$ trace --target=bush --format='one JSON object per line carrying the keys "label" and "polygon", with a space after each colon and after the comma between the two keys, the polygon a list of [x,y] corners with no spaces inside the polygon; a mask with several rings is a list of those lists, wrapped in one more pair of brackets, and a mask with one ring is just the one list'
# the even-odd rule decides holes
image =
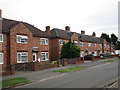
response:
{"label": "bush", "polygon": [[73,43],[69,42],[67,43],[66,44],[64,43],[63,42],[63,46],[62,46],[60,55],[60,59],[67,58],[68,59],[72,58],[76,58],[80,57],[80,48],[79,47],[74,45]]}

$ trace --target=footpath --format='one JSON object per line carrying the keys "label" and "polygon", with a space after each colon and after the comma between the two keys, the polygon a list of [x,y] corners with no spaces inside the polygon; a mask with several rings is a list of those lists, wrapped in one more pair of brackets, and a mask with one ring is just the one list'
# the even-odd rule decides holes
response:
{"label": "footpath", "polygon": [[24,77],[28,79],[32,82],[33,82],[47,78],[57,76],[62,74],[64,73],[56,72],[52,72],[55,70],[66,69],[72,67],[78,66],[87,68],[95,66],[106,63],[101,61],[109,60],[113,59],[111,60],[117,60],[117,58],[109,58],[111,59],[106,59],[95,61],[85,61],[84,63],[80,64],[74,64],[62,67],[51,68],[49,69],[37,71],[18,71],[14,74],[16,75],[4,76],[3,75],[2,80],[11,79],[11,78]]}

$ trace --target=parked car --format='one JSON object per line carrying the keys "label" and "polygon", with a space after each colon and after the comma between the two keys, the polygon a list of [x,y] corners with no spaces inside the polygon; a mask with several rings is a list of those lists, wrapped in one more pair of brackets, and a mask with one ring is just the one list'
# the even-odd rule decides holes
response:
{"label": "parked car", "polygon": [[120,58],[120,54],[118,54],[118,58]]}
{"label": "parked car", "polygon": [[92,54],[89,54],[83,57],[85,58],[83,59],[88,60],[92,60],[93,56]]}
{"label": "parked car", "polygon": [[105,53],[101,53],[100,56],[100,58],[106,58],[106,54]]}

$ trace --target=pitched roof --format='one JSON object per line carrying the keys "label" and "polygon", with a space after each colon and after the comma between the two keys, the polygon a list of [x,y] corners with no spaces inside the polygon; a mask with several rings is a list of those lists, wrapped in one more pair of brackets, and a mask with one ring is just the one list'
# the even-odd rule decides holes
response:
{"label": "pitched roof", "polygon": [[40,37],[49,37],[49,35],[35,27],[34,26],[27,23],[13,20],[3,18],[2,21],[2,32],[9,32],[10,28],[11,28],[18,24],[19,23],[23,23],[33,34],[33,36]]}
{"label": "pitched roof", "polygon": [[66,31],[61,29],[55,28],[53,29],[52,29],[50,33],[51,33],[52,38],[57,38],[68,39],[68,41],[71,37],[73,33],[71,32]]}
{"label": "pitched roof", "polygon": [[55,28],[51,30],[51,34],[53,38],[57,38],[68,39],[69,40],[74,33],[76,33],[80,41],[91,42],[98,43],[102,43],[103,41],[103,39],[98,37],[94,37],[89,35],[85,35],[74,32],[70,32],[65,30]]}

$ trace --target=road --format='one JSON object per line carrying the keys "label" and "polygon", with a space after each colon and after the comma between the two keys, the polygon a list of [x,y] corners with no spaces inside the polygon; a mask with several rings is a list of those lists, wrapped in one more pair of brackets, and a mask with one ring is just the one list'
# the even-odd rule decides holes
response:
{"label": "road", "polygon": [[[70,73],[66,73],[59,75],[56,77],[49,78],[41,80],[39,80],[36,82],[35,82],[28,84],[16,87],[17,88],[102,88],[111,82],[117,79],[118,79],[118,61],[115,62],[102,64],[102,65],[95,66],[88,68],[84,70],[79,71]],[[34,75],[33,77],[35,77]]]}

